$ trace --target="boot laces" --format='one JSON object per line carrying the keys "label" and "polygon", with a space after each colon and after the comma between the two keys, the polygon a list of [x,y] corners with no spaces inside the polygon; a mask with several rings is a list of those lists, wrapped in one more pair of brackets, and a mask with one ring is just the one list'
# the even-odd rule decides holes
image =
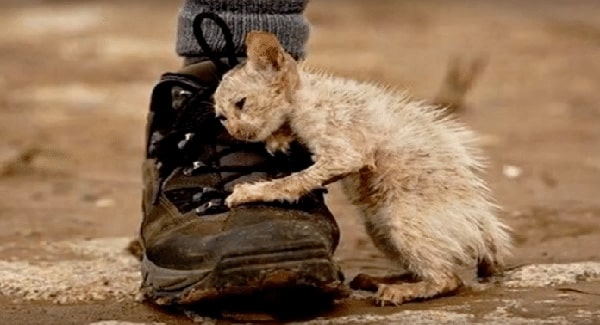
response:
{"label": "boot laces", "polygon": [[[157,105],[153,113],[152,132],[148,139],[148,157],[155,158],[158,171],[158,187],[154,192],[154,204],[157,203],[167,181],[180,173],[188,177],[209,173],[215,176],[210,187],[200,187],[169,190],[167,196],[180,209],[186,211],[194,209],[197,214],[204,215],[220,213],[227,210],[224,201],[231,189],[233,183],[243,177],[254,173],[261,172],[273,177],[280,177],[296,170],[302,169],[311,164],[310,157],[304,150],[298,150],[290,155],[279,154],[272,157],[267,155],[263,144],[242,143],[230,137],[215,117],[211,98],[216,86],[205,86],[199,82],[188,88],[184,85],[189,82],[190,77],[166,73],[166,77],[181,81],[183,85],[171,87],[170,104]],[[198,15],[195,19],[193,25],[194,34],[202,50],[217,69],[217,79],[240,62],[236,59],[232,33],[222,18],[215,14],[206,12]],[[223,61],[221,56],[211,49],[204,36],[202,24],[205,19],[210,19],[220,27],[225,41],[224,53],[227,60]],[[240,152],[254,153],[269,159],[242,165],[222,164],[223,157]]]}

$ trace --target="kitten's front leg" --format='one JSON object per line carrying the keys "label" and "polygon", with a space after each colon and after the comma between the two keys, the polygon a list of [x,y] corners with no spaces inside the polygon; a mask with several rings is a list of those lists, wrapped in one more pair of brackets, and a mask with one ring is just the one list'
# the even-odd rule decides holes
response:
{"label": "kitten's front leg", "polygon": [[253,183],[245,183],[236,185],[232,194],[226,199],[226,203],[230,208],[244,203],[262,201],[267,202],[280,200],[285,201],[295,201],[309,192],[343,176],[358,171],[362,166],[362,159],[358,154],[347,153],[344,155],[338,156],[334,159],[327,157],[318,157],[314,165],[302,171],[290,175],[286,177],[269,181],[265,181]]}

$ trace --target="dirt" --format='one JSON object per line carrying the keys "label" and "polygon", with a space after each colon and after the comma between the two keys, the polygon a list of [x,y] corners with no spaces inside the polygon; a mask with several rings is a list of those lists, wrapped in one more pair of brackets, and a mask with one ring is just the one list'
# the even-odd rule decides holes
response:
{"label": "dirt", "polygon": [[[464,291],[455,296],[396,307],[378,308],[358,294],[322,315],[315,323],[444,323],[600,323],[600,282],[595,272],[600,258],[600,104],[600,3],[594,0],[564,1],[371,1],[313,0],[307,14],[313,25],[308,60],[313,65],[344,76],[381,82],[407,90],[417,98],[434,98],[453,58],[486,58],[487,65],[466,99],[466,108],[457,116],[481,134],[489,161],[485,177],[503,209],[502,216],[514,230],[517,245],[511,266],[534,265],[527,276],[518,268],[511,274],[517,287],[493,285],[485,290]],[[0,165],[0,309],[0,324],[85,324],[107,320],[152,323],[186,323],[188,318],[136,302],[130,292],[118,293],[118,278],[96,284],[91,277],[86,283],[110,288],[79,300],[53,301],[73,292],[73,287],[52,285],[66,280],[59,276],[41,279],[55,295],[26,299],[20,290],[38,274],[14,267],[54,270],[68,276],[88,262],[119,266],[121,274],[134,275],[137,267],[118,246],[99,244],[82,252],[80,248],[100,238],[121,245],[136,234],[140,220],[140,175],[145,117],[151,87],[162,72],[176,69],[181,62],[174,54],[177,2],[129,1],[4,1],[0,3]],[[348,278],[360,272],[385,275],[391,267],[370,244],[351,208],[334,186],[327,200],[342,228],[342,242],[336,254]]]}

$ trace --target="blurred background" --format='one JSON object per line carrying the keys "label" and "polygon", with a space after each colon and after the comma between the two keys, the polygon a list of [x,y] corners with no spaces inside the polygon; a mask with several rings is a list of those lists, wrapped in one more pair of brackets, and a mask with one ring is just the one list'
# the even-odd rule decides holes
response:
{"label": "blurred background", "polygon": [[[502,216],[514,228],[518,246],[512,264],[600,260],[600,218],[600,3],[596,0],[561,1],[541,0],[526,1],[440,0],[406,1],[312,0],[306,13],[313,26],[307,54],[310,64],[347,77],[378,81],[407,90],[417,98],[431,99],[438,93],[453,59],[470,60],[484,57],[486,64],[466,98],[466,105],[456,116],[481,133],[489,163],[486,176],[503,210]],[[177,70],[181,62],[174,53],[177,1],[5,1],[0,1],[0,194],[0,259],[28,260],[43,241],[136,235],[141,216],[139,198],[145,120],[150,90],[162,72]],[[347,272],[385,269],[385,263],[371,247],[350,207],[334,188],[328,199],[343,228],[339,258]]]}

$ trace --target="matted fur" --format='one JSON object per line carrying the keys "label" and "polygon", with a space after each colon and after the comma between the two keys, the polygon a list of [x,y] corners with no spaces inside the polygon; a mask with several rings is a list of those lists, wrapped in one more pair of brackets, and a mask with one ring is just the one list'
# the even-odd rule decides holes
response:
{"label": "matted fur", "polygon": [[421,282],[408,284],[379,285],[380,301],[397,304],[415,299],[432,297],[454,291],[462,282],[458,274],[466,268],[480,269],[480,275],[502,272],[505,258],[511,249],[509,230],[495,215],[497,208],[490,198],[489,190],[476,173],[482,165],[474,134],[460,123],[444,116],[444,112],[386,88],[311,71],[295,61],[282,49],[274,35],[262,32],[252,32],[247,36],[248,62],[225,75],[215,94],[216,114],[222,118],[229,133],[236,138],[248,141],[266,141],[268,151],[287,150],[290,141],[296,139],[307,146],[313,155],[314,165],[284,178],[237,185],[226,201],[230,207],[253,201],[296,200],[309,191],[341,178],[344,189],[351,200],[360,210],[368,233],[377,247],[400,266],[417,275]]}

